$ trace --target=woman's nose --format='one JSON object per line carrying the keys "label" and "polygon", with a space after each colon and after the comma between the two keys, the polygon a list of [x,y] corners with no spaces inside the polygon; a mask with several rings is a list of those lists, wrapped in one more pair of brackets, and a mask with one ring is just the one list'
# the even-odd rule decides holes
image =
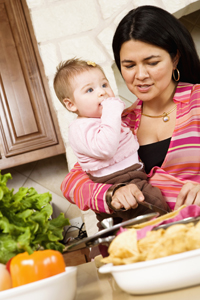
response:
{"label": "woman's nose", "polygon": [[136,78],[140,80],[142,80],[148,77],[149,75],[146,68],[143,66],[138,66],[136,70]]}

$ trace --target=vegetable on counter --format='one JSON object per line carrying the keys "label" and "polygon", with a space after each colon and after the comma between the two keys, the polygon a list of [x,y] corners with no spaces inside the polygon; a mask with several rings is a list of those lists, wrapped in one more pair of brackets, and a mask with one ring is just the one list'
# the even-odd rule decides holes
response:
{"label": "vegetable on counter", "polygon": [[12,258],[9,264],[10,272],[12,280],[12,287],[15,287],[30,283],[59,274],[60,273],[65,272],[65,263],[62,255],[60,252],[53,250],[42,250],[40,251],[36,251],[30,255],[26,252],[19,254]]}
{"label": "vegetable on counter", "polygon": [[10,274],[6,268],[7,267],[3,264],[0,264],[0,291],[6,290],[12,288],[12,283],[11,276]]}
{"label": "vegetable on counter", "polygon": [[6,264],[10,259],[20,253],[27,252],[30,254],[37,250],[51,249],[56,250],[62,253],[65,246],[59,242],[64,238],[62,234],[64,226],[65,226],[70,224],[68,219],[64,217],[63,212],[55,219],[50,219],[53,211],[50,201],[53,199],[50,193],[38,194],[34,188],[29,188],[21,187],[17,193],[13,193],[14,189],[10,190],[7,186],[8,179],[13,179],[10,173],[3,175],[0,174],[0,263]]}

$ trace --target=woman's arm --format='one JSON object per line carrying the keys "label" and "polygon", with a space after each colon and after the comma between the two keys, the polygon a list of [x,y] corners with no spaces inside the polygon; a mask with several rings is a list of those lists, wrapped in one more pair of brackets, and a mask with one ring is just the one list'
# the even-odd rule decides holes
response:
{"label": "woman's arm", "polygon": [[[112,213],[112,209],[108,205],[106,202],[106,195],[108,190],[111,186],[110,184],[106,184],[94,183],[82,169],[77,162],[74,167],[68,174],[63,181],[61,185],[61,190],[65,198],[70,202],[77,205],[81,210],[86,210],[90,209],[98,213],[99,212],[110,214]],[[138,205],[135,199],[136,197],[138,201],[143,201],[144,197],[142,193],[135,184],[131,184],[119,188],[115,192],[112,198],[113,200],[111,203],[112,207],[113,207],[117,210],[121,208],[129,209],[132,208],[136,208]]]}
{"label": "woman's arm", "polygon": [[108,189],[111,185],[105,184],[95,183],[89,179],[88,175],[84,172],[77,162],[74,167],[67,175],[63,181],[61,185],[61,190],[65,198],[70,202],[77,205],[81,210],[86,210],[90,209],[96,212],[112,213],[108,206],[106,202],[106,193]]}

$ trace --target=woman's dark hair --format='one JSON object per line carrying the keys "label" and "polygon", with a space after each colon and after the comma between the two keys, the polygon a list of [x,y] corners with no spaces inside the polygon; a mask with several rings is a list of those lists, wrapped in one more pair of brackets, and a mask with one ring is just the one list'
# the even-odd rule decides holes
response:
{"label": "woman's dark hair", "polygon": [[121,73],[120,58],[120,51],[123,43],[133,39],[157,46],[167,51],[173,59],[179,50],[180,58],[177,67],[180,72],[180,81],[191,83],[200,83],[200,60],[197,53],[194,42],[188,30],[181,23],[181,22],[168,12],[160,8],[152,6],[146,5],[132,10],[121,20],[115,32],[112,45],[116,64]]}

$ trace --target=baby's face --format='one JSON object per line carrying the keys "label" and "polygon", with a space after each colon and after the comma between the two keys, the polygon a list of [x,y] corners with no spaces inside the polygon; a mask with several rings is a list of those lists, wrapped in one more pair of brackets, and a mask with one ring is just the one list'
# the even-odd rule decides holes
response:
{"label": "baby's face", "polygon": [[114,97],[114,94],[110,86],[108,81],[103,73],[100,69],[94,67],[94,68],[90,70],[86,70],[85,72],[79,74],[73,79],[72,83],[72,87],[74,91],[73,96],[73,101],[77,109],[77,113],[79,117],[100,118],[102,113],[102,107],[101,102],[105,99],[110,97]]}

